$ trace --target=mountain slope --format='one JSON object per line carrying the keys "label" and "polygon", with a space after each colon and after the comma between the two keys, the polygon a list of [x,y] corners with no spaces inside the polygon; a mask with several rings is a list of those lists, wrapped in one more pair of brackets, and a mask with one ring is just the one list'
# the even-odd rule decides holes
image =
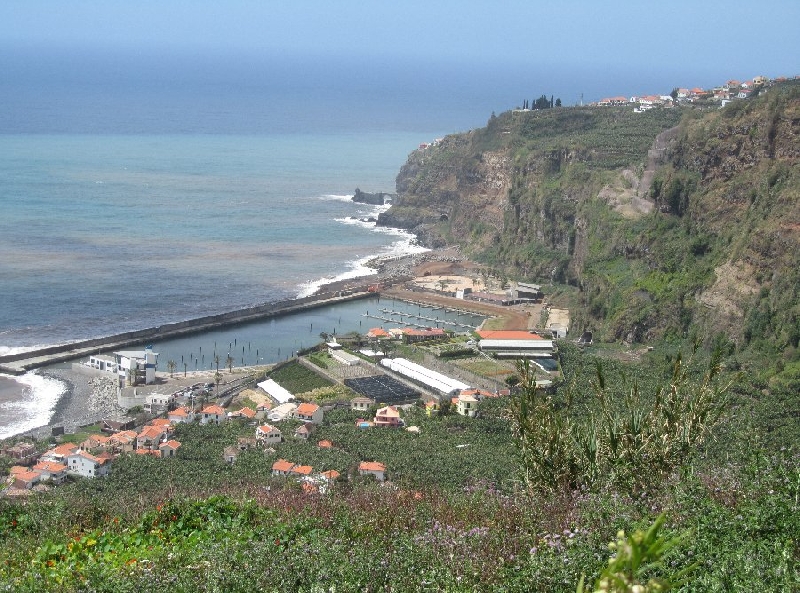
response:
{"label": "mountain slope", "polygon": [[725,109],[688,107],[634,113],[630,107],[590,107],[506,112],[490,119],[485,128],[444,138],[438,145],[413,152],[397,177],[398,198],[379,223],[411,229],[430,247],[459,244],[466,254],[496,270],[522,279],[574,286],[575,331],[590,327],[607,339],[642,341],[693,331],[734,344],[756,343],[772,350],[796,348],[800,331],[797,256],[800,239],[799,183],[800,85],[793,81],[762,90],[759,97],[730,104]]}

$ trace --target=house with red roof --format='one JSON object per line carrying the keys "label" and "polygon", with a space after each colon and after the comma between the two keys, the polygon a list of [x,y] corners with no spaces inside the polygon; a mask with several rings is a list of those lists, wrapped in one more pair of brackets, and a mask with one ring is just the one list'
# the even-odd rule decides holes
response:
{"label": "house with red roof", "polygon": [[66,458],[68,471],[71,474],[92,478],[107,475],[110,471],[110,459],[106,457],[95,456],[87,452],[78,450],[76,453],[71,454]]}
{"label": "house with red roof", "polygon": [[301,478],[309,477],[313,471],[313,467],[306,465],[294,465],[289,471],[289,475]]}
{"label": "house with red roof", "polygon": [[384,464],[377,462],[370,462],[364,461],[359,464],[358,471],[361,476],[372,475],[377,481],[381,482],[385,481],[386,468]]}
{"label": "house with red roof", "polygon": [[200,423],[204,425],[209,424],[219,425],[225,422],[226,416],[224,409],[218,405],[212,404],[203,408],[200,413]]}
{"label": "house with red roof", "polygon": [[33,466],[33,470],[39,472],[42,481],[50,481],[55,484],[61,484],[67,479],[68,469],[65,464],[48,461],[41,461]]}
{"label": "house with red roof", "polygon": [[339,471],[333,470],[327,470],[319,474],[321,478],[330,483],[335,482],[341,475]]}
{"label": "house with red roof", "polygon": [[293,416],[300,421],[317,425],[322,424],[323,418],[323,411],[320,406],[312,403],[302,403],[293,411]]}
{"label": "house with red roof", "polygon": [[295,464],[291,462],[284,459],[280,459],[273,463],[272,468],[272,476],[287,476]]}
{"label": "house with red roof", "polygon": [[137,441],[137,433],[132,430],[124,430],[111,435],[109,439],[112,448],[111,450],[115,453],[131,452],[135,450]]}
{"label": "house with red roof", "polygon": [[137,450],[156,450],[162,440],[164,440],[167,435],[167,431],[164,426],[146,425],[142,429],[137,435],[136,442],[136,446]]}
{"label": "house with red roof", "polygon": [[26,471],[20,472],[13,474],[13,479],[12,488],[19,490],[30,490],[35,486],[41,482],[42,478],[41,472],[34,470],[30,470],[26,468]]}
{"label": "house with red roof", "polygon": [[377,410],[374,422],[374,426],[396,427],[400,426],[402,422],[400,418],[400,414],[399,409],[394,406],[386,406]]}
{"label": "house with red roof", "polygon": [[178,449],[182,445],[179,441],[172,439],[158,445],[160,446],[158,448],[162,458],[167,457],[174,457]]}
{"label": "house with red roof", "polygon": [[282,433],[277,427],[267,424],[256,427],[255,434],[256,442],[261,445],[267,445],[278,444],[282,442]]}
{"label": "house with red roof", "polygon": [[95,434],[90,436],[80,445],[80,449],[86,451],[93,452],[107,451],[113,449],[113,442],[110,436]]}
{"label": "house with red roof", "polygon": [[195,413],[191,408],[185,407],[179,407],[168,413],[167,418],[172,424],[185,423],[190,423],[194,421],[195,417]]}
{"label": "house with red roof", "polygon": [[66,457],[81,449],[80,447],[73,443],[64,443],[47,451],[40,457],[40,461],[53,461],[59,463],[66,463]]}
{"label": "house with red roof", "polygon": [[229,412],[228,417],[231,418],[238,418],[246,420],[252,420],[256,418],[257,412],[249,407],[245,406],[239,410],[231,412]]}

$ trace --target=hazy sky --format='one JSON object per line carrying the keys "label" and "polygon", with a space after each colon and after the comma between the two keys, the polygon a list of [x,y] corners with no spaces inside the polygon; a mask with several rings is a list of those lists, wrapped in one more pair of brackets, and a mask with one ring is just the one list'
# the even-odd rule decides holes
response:
{"label": "hazy sky", "polygon": [[771,76],[800,74],[800,0],[672,0],[668,2],[561,0],[460,1],[406,0],[401,2],[336,0],[282,1],[135,0],[75,0],[71,1],[9,0],[0,4],[0,44],[33,48],[45,46],[123,49],[164,52],[231,51],[266,56],[302,55],[344,59],[349,57],[448,62],[471,61],[517,63],[531,67],[637,69],[667,73],[686,72],[686,85],[700,84],[709,77],[750,77],[760,73]]}

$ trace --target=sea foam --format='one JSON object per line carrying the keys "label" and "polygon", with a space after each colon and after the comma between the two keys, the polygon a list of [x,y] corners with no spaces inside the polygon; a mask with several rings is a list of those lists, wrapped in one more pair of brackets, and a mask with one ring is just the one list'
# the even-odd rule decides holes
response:
{"label": "sea foam", "polygon": [[19,398],[0,404],[0,412],[10,422],[4,422],[0,429],[0,438],[4,438],[46,425],[49,421],[53,410],[60,398],[67,390],[67,385],[56,379],[30,372],[20,376],[0,375],[4,378],[18,383],[21,387]]}

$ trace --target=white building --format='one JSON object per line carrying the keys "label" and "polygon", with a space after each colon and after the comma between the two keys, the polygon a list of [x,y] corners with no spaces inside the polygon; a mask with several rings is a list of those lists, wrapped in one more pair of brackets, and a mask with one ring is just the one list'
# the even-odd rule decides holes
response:
{"label": "white building", "polygon": [[120,387],[125,387],[126,385],[151,384],[155,382],[156,374],[156,367],[158,354],[152,351],[152,346],[148,346],[142,351],[122,351],[114,352]]}
{"label": "white building", "polygon": [[554,347],[553,340],[537,339],[526,340],[510,339],[483,339],[479,341],[479,347],[482,352],[493,353],[498,357],[515,358],[552,358],[554,351]]}
{"label": "white building", "polygon": [[279,404],[285,404],[289,402],[294,401],[295,397],[287,390],[271,379],[267,379],[267,380],[257,384],[259,388],[265,391],[273,400]]}
{"label": "white building", "polygon": [[174,402],[174,395],[170,394],[160,394],[154,393],[146,396],[145,403],[143,407],[145,412],[152,413],[160,413],[166,411],[173,400]]}
{"label": "white building", "polygon": [[341,349],[333,349],[329,350],[329,354],[333,359],[346,366],[352,366],[359,365],[361,361],[359,357],[349,353]]}
{"label": "white building", "polygon": [[268,412],[267,419],[273,422],[277,422],[293,416],[298,405],[290,402],[288,402],[275,407]]}
{"label": "white building", "polygon": [[470,386],[462,382],[427,368],[403,358],[390,359],[386,358],[381,360],[381,365],[388,368],[392,371],[399,374],[443,395],[455,395],[464,389],[469,389]]}
{"label": "white building", "polygon": [[257,443],[264,445],[278,444],[282,442],[282,434],[279,428],[266,424],[256,428],[256,439]]}
{"label": "white building", "polygon": [[312,403],[301,403],[294,412],[293,416],[302,422],[320,425],[323,421],[323,411],[321,407]]}
{"label": "white building", "polygon": [[118,370],[116,360],[110,357],[98,354],[90,356],[88,363],[83,363],[92,368],[101,371],[117,374]]}
{"label": "white building", "polygon": [[67,456],[66,460],[69,473],[91,478],[108,475],[110,468],[110,464],[108,459],[101,459],[84,451],[79,450],[75,453]]}

